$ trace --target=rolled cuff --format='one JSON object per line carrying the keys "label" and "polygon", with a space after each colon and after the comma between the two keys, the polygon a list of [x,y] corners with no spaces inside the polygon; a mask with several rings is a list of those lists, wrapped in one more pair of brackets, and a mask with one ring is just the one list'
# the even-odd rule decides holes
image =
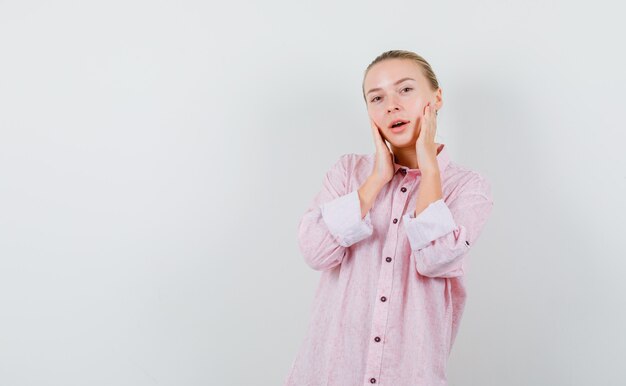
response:
{"label": "rolled cuff", "polygon": [[358,194],[358,190],[355,190],[350,193],[338,197],[333,200],[320,205],[322,217],[330,232],[336,239],[341,246],[347,247],[369,236],[373,233],[373,228],[369,210],[364,218],[361,218],[361,211],[360,200]]}
{"label": "rolled cuff", "polygon": [[455,230],[457,226],[451,212],[443,200],[444,199],[440,199],[431,203],[416,217],[413,212],[405,214],[402,218],[407,236],[412,250],[419,250],[427,246],[433,241]]}

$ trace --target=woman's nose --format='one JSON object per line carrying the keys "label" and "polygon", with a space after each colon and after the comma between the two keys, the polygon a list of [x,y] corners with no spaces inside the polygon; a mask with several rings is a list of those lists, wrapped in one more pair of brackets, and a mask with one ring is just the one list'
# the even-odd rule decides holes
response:
{"label": "woman's nose", "polygon": [[393,110],[397,110],[399,109],[399,105],[398,104],[394,98],[390,97],[388,100],[389,102],[388,101],[387,111],[389,112]]}

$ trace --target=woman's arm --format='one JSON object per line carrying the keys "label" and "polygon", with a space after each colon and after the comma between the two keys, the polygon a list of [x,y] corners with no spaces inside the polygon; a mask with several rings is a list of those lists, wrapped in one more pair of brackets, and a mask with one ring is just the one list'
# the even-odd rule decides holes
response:
{"label": "woman's arm", "polygon": [[[315,270],[328,270],[340,264],[345,256],[347,248],[371,235],[374,231],[368,211],[364,218],[358,189],[348,191],[349,171],[354,161],[354,155],[344,153],[326,174],[323,180],[322,188],[314,198],[311,204],[302,217],[298,226],[298,244],[306,263]],[[365,200],[370,200],[369,195],[374,187],[370,186],[365,189]]]}
{"label": "woman's arm", "polygon": [[493,202],[490,183],[477,172],[476,175],[462,187],[462,191],[454,198],[446,203],[442,198],[431,203],[415,217],[412,213],[408,213],[403,216],[404,227],[411,247],[411,257],[419,274],[430,277],[455,277],[464,275],[467,264],[467,255],[477,240],[492,210]]}
{"label": "woman's arm", "polygon": [[370,175],[358,190],[358,194],[360,199],[361,207],[361,218],[364,218],[373,205],[375,201],[377,196],[385,185],[385,183],[381,181],[373,175]]}
{"label": "woman's arm", "polygon": [[437,170],[422,172],[422,175],[417,195],[416,207],[413,215],[416,216],[432,203],[442,198],[443,197],[441,183],[440,173],[437,166]]}

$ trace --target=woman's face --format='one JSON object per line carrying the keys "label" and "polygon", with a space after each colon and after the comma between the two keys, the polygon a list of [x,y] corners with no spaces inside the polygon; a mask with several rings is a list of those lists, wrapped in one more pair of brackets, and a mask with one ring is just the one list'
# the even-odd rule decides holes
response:
{"label": "woman's face", "polygon": [[[419,65],[409,59],[389,59],[378,63],[370,68],[364,81],[365,97],[369,116],[378,126],[384,139],[397,148],[414,146],[419,134],[421,119],[423,115],[424,108],[428,102],[438,111],[442,105],[441,88],[433,92],[428,81],[421,71]],[[398,119],[409,121],[400,132],[394,132],[391,129],[392,122]]]}

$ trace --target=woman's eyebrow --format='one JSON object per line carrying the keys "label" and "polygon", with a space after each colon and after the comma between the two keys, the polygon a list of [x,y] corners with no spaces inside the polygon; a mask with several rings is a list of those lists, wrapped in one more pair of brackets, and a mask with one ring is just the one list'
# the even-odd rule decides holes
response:
{"label": "woman's eyebrow", "polygon": [[[397,85],[407,80],[411,80],[415,81],[415,79],[409,77],[405,77],[395,82],[394,85]],[[381,88],[372,88],[365,94],[367,95],[372,92],[381,90]]]}

